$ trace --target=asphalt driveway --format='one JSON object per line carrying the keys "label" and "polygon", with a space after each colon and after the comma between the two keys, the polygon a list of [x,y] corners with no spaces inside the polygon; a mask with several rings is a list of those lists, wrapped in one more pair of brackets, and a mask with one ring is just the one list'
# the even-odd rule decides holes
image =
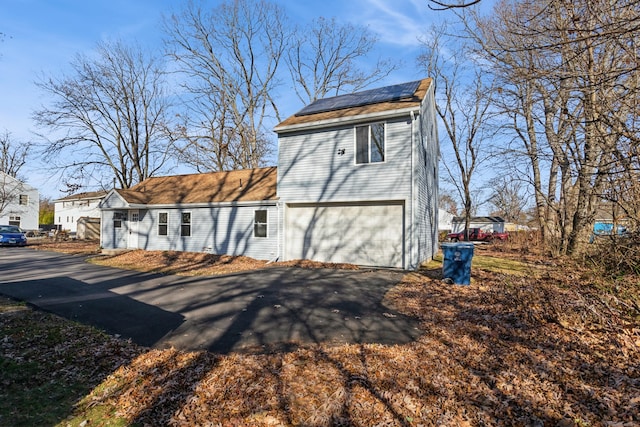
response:
{"label": "asphalt driveway", "polygon": [[145,346],[160,348],[173,347],[188,350],[204,349],[219,353],[238,351],[266,351],[294,348],[299,344],[320,343],[368,343],[399,344],[411,342],[421,335],[417,320],[403,315],[382,304],[384,294],[401,279],[403,272],[383,270],[359,270],[305,269],[293,267],[277,267],[219,276],[188,277],[135,272],[87,264],[84,257],[22,248],[0,248],[0,294],[30,303],[42,309],[76,321],[92,325]]}

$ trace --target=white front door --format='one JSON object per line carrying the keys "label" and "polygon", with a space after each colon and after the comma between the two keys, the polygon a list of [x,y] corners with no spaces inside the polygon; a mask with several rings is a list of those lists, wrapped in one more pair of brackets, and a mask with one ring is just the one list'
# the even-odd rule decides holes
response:
{"label": "white front door", "polygon": [[129,210],[128,233],[129,231],[128,240],[128,249],[138,249],[138,234],[139,214],[138,210]]}

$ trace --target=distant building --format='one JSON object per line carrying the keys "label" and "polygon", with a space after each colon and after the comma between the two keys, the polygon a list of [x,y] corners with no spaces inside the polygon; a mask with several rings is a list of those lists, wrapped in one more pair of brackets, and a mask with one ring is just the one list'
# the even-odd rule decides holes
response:
{"label": "distant building", "polygon": [[442,232],[451,232],[452,228],[452,223],[454,215],[450,213],[443,209],[438,209],[438,230]]}
{"label": "distant building", "polygon": [[[501,233],[505,231],[505,221],[502,217],[492,216],[479,216],[477,217],[471,217],[469,228],[479,228],[486,232],[497,232]],[[465,217],[454,217],[452,221],[452,232],[456,233],[464,231],[465,223]]]}
{"label": "distant building", "polygon": [[37,230],[39,219],[39,194],[38,190],[30,186],[7,174],[0,172],[0,224],[16,225],[24,230]]}
{"label": "distant building", "polygon": [[101,215],[98,205],[106,195],[107,191],[98,191],[96,192],[89,192],[81,193],[65,197],[54,201],[54,222],[61,230],[65,230],[71,233],[76,233],[78,230],[78,221],[82,218],[93,218],[99,220]]}

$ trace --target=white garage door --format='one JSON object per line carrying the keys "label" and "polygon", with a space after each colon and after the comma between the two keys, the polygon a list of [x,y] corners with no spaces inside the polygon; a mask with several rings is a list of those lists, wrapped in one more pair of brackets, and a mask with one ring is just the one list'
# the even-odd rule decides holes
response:
{"label": "white garage door", "polygon": [[316,261],[403,268],[404,255],[404,209],[402,204],[368,204],[348,205],[338,204],[304,205],[289,205],[286,211],[285,243],[286,259],[308,259]]}

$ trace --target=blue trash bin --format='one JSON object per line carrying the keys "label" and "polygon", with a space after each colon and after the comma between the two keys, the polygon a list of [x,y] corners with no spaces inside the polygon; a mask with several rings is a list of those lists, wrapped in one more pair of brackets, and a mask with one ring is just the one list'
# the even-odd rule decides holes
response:
{"label": "blue trash bin", "polygon": [[451,279],[454,284],[465,285],[470,285],[471,271],[471,267],[474,249],[473,243],[444,243],[440,245],[443,252],[443,275],[445,279]]}

